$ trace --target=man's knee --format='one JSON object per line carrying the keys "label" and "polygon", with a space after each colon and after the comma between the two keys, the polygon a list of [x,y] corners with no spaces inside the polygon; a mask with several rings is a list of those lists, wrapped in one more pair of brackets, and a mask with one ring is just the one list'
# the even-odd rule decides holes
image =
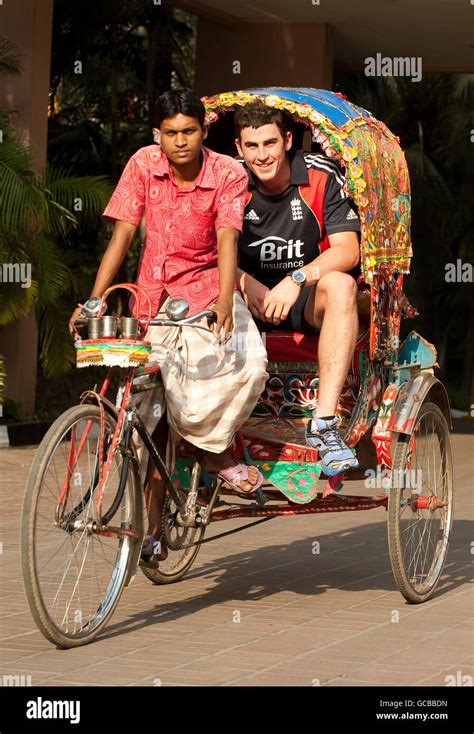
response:
{"label": "man's knee", "polygon": [[324,292],[333,302],[336,299],[345,303],[351,304],[355,302],[357,291],[357,285],[355,279],[347,273],[334,271],[326,274],[319,280],[317,288]]}

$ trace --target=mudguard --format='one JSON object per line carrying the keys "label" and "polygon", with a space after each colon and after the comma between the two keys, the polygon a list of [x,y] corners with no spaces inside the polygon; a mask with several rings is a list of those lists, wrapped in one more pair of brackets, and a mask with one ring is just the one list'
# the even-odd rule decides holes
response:
{"label": "mudguard", "polygon": [[390,426],[392,432],[411,434],[422,404],[428,400],[437,404],[443,413],[450,429],[452,429],[452,422],[448,395],[442,382],[435,377],[430,369],[422,372],[410,382],[401,388],[394,410],[394,416]]}

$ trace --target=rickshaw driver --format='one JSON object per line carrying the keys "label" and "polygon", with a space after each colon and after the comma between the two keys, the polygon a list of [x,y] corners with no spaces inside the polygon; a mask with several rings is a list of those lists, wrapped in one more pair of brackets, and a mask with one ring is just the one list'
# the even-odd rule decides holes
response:
{"label": "rickshaw driver", "polygon": [[336,162],[324,155],[298,152],[290,156],[292,136],[285,113],[256,100],[235,112],[236,146],[249,175],[249,189],[244,218],[244,230],[239,239],[239,258],[238,279],[242,294],[261,331],[281,329],[312,335],[319,334],[319,390],[317,407],[306,427],[306,444],[319,450],[323,472],[329,475],[359,466],[354,453],[341,439],[335,412],[354,350],[358,329],[355,274],[360,257],[359,242],[360,223],[355,205],[344,191],[344,175]]}
{"label": "rickshaw driver", "polygon": [[[261,486],[263,477],[257,467],[234,460],[229,449],[235,433],[251,412],[266,382],[266,353],[251,315],[236,287],[237,241],[241,230],[247,183],[243,168],[231,157],[218,154],[202,146],[207,134],[204,107],[199,97],[189,90],[164,92],[157,101],[157,120],[159,127],[159,144],[143,147],[130,158],[104,213],[115,225],[114,233],[99,267],[91,295],[101,297],[113,280],[128,250],[141,218],[145,214],[147,235],[140,259],[137,281],[149,293],[154,317],[168,296],[185,298],[190,306],[190,315],[209,307],[216,312],[217,321],[212,331],[193,336],[193,330],[178,330],[174,327],[150,327],[146,336],[152,343],[152,361],[160,362],[167,401],[167,421],[178,435],[204,451],[203,467],[238,491],[249,495]],[[168,555],[166,544],[156,542],[162,533],[161,518],[166,492],[165,484],[150,458],[145,479],[145,492],[149,525],[141,561],[154,565]],[[146,409],[151,419],[147,426],[163,456],[168,434],[165,418],[155,418],[153,390]],[[72,314],[69,326],[72,335],[74,321],[81,314],[81,303]],[[233,336],[225,345],[222,341],[224,333]]]}

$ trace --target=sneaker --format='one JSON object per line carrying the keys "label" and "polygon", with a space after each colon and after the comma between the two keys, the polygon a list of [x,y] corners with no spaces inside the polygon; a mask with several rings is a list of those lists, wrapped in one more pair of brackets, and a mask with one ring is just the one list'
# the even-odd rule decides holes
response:
{"label": "sneaker", "polygon": [[331,417],[329,418],[317,418],[310,420],[306,426],[306,442],[309,447],[318,449],[318,454],[322,464],[322,472],[327,475],[334,475],[350,469],[356,469],[359,465],[353,450],[346,446],[340,436],[338,429],[338,421],[337,417]]}

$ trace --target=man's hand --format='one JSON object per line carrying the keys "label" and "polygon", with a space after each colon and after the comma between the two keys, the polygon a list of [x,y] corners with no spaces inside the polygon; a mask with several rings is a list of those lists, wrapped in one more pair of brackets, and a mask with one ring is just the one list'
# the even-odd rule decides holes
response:
{"label": "man's hand", "polygon": [[286,277],[272,289],[267,292],[264,299],[263,307],[264,315],[263,317],[265,321],[278,325],[286,319],[291,308],[297,300],[300,294],[301,288],[298,284],[294,283],[291,278]]}
{"label": "man's hand", "polygon": [[240,279],[240,285],[244,301],[254,317],[263,320],[263,315],[264,309],[263,305],[265,296],[269,291],[268,287],[262,284],[250,275],[244,273]]}
{"label": "man's hand", "polygon": [[68,328],[71,335],[72,336],[74,336],[74,321],[79,318],[79,317],[81,313],[83,304],[78,304],[78,305],[72,314],[68,324]]}
{"label": "man's hand", "polygon": [[233,302],[221,299],[218,299],[215,304],[211,308],[211,310],[215,311],[217,315],[217,322],[211,326],[212,330],[215,332],[220,343],[223,343],[233,330]]}

